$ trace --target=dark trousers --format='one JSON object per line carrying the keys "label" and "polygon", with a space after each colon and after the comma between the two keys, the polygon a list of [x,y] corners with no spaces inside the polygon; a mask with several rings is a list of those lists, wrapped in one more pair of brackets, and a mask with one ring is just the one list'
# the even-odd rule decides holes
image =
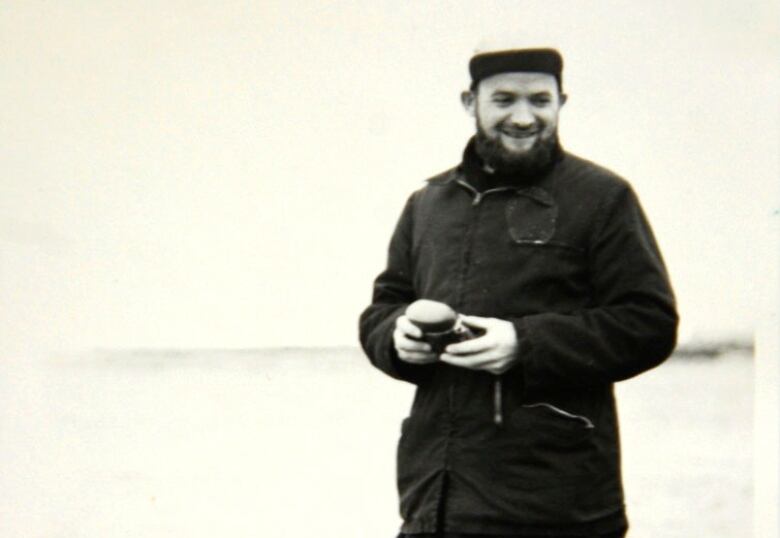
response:
{"label": "dark trousers", "polygon": [[[398,534],[398,538],[552,538],[554,537],[548,536],[499,536],[491,534],[451,534],[447,533],[441,534],[402,534]],[[576,536],[555,536],[554,538],[625,538],[627,531],[618,531],[605,534],[595,534]]]}

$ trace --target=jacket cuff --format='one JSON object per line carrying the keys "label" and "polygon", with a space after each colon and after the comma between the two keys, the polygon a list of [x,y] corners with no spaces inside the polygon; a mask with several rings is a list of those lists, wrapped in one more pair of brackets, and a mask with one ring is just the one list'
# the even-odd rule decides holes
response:
{"label": "jacket cuff", "polygon": [[425,364],[414,364],[401,360],[398,356],[394,346],[391,340],[391,348],[389,353],[390,357],[390,367],[392,371],[391,375],[396,378],[402,380],[417,384],[430,375],[431,370],[435,367],[433,363]]}
{"label": "jacket cuff", "polygon": [[527,393],[528,377],[528,372],[531,368],[532,358],[532,345],[526,318],[515,318],[509,320],[513,325],[515,330],[517,341],[517,360],[509,370],[504,375],[511,383],[520,389],[522,394]]}

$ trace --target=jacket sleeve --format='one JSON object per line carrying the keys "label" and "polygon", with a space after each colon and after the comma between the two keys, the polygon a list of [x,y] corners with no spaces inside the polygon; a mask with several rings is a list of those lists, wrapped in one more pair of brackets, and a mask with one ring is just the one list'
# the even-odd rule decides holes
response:
{"label": "jacket sleeve", "polygon": [[588,263],[592,293],[591,307],[571,314],[541,313],[512,320],[518,335],[519,368],[513,368],[513,376],[518,369],[526,391],[542,390],[563,386],[611,383],[629,378],[660,364],[670,355],[675,346],[678,320],[673,293],[662,258],[649,225],[635,194],[627,184],[621,183],[615,191],[604,199],[593,227]]}
{"label": "jacket sleeve", "polygon": [[396,319],[403,314],[408,304],[417,299],[412,280],[413,266],[411,255],[414,193],[408,200],[394,231],[389,245],[386,269],[374,281],[372,303],[364,310],[359,319],[359,335],[361,345],[372,364],[393,378],[417,384],[430,374],[433,365],[415,365],[399,360],[392,338]]}

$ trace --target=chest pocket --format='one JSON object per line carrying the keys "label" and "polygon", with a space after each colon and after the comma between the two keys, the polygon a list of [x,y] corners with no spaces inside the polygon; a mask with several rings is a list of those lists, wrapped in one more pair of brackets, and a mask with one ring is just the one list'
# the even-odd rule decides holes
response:
{"label": "chest pocket", "polygon": [[537,186],[525,189],[519,190],[515,196],[507,202],[505,212],[508,230],[511,238],[516,244],[547,244],[555,234],[559,208],[549,193]]}

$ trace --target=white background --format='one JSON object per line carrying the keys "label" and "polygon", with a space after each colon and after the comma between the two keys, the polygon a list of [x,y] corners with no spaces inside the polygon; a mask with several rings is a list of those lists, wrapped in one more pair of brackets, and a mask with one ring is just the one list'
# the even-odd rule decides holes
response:
{"label": "white background", "polygon": [[[29,535],[26,516],[53,525],[62,518],[61,506],[49,498],[35,512],[40,489],[68,492],[71,469],[84,479],[116,472],[112,457],[145,445],[143,435],[134,444],[112,430],[131,435],[153,420],[125,431],[118,420],[147,412],[155,421],[182,418],[181,431],[202,432],[190,411],[158,415],[157,394],[174,402],[200,401],[201,391],[150,382],[138,389],[132,375],[116,375],[115,385],[78,374],[39,375],[25,361],[32,351],[93,348],[169,348],[355,345],[357,316],[369,300],[371,280],[382,269],[387,241],[405,198],[423,179],[455,164],[473,127],[457,100],[468,81],[466,63],[475,46],[487,38],[517,45],[557,45],[565,56],[564,85],[570,98],[561,118],[563,147],[615,170],[634,184],[656,231],[679,298],[683,340],[750,336],[758,328],[755,452],[756,536],[777,536],[777,319],[779,87],[778,3],[769,1],[397,1],[61,1],[5,0],[0,5],[0,349],[7,374],[2,377],[5,474],[19,480],[7,492],[22,535]],[[115,476],[139,502],[160,475],[148,459],[141,460],[139,476]],[[104,514],[85,501],[96,526],[115,521],[114,497],[84,488],[107,507]],[[92,435],[109,447],[103,459],[81,449]],[[162,440],[163,453],[179,459],[176,441]],[[124,390],[148,399],[127,408]],[[255,499],[239,485],[233,497],[249,504]],[[393,492],[388,486],[375,506],[390,506]],[[167,485],[183,486],[176,467]],[[221,402],[213,424],[223,424]],[[697,449],[680,435],[680,446]],[[246,405],[236,392],[236,410]],[[80,473],[82,462],[96,473]]]}
{"label": "white background", "polygon": [[0,3],[0,295],[3,306],[0,347],[7,351],[93,347],[238,347],[355,344],[357,315],[369,300],[371,281],[382,268],[388,238],[406,196],[427,177],[456,164],[474,125],[459,106],[458,94],[468,83],[466,61],[480,40],[499,36],[519,45],[557,45],[565,57],[564,86],[570,97],[561,118],[561,140],[567,149],[615,170],[633,183],[654,226],[679,296],[683,340],[751,335],[761,315],[762,258],[777,245],[772,230],[777,203],[778,6],[776,2],[692,1],[401,2],[397,1],[129,2],[39,2],[26,0]]}

